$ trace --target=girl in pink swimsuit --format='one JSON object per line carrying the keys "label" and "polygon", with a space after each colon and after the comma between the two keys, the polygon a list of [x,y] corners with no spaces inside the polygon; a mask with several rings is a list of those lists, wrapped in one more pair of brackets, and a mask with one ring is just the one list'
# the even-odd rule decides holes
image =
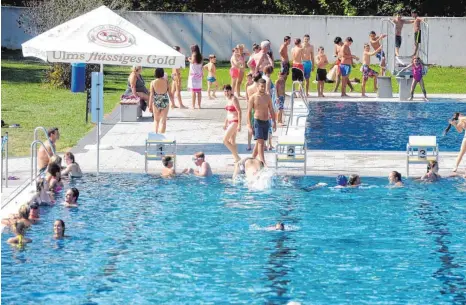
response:
{"label": "girl in pink swimsuit", "polygon": [[424,95],[424,101],[428,101],[426,94],[425,86],[423,81],[423,77],[424,71],[425,70],[424,65],[419,57],[415,57],[410,65],[409,65],[400,71],[400,73],[405,70],[411,67],[412,67],[413,83],[412,81],[411,92],[411,96],[410,101],[413,100],[415,88],[416,88],[417,83],[419,83],[421,87],[421,89]]}
{"label": "girl in pink swimsuit", "polygon": [[224,85],[224,93],[227,100],[227,104],[225,108],[227,115],[225,121],[224,127],[225,133],[223,140],[223,142],[233,155],[235,162],[241,161],[238,154],[236,142],[236,137],[237,133],[241,131],[241,110],[240,105],[238,99],[234,95],[233,91],[232,86],[228,85]]}

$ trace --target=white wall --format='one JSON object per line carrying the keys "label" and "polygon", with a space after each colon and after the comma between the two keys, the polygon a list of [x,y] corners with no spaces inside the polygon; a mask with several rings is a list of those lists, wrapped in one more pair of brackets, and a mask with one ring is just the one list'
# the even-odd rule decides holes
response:
{"label": "white wall", "polygon": [[[315,47],[323,46],[329,56],[333,50],[333,39],[337,36],[343,37],[352,36],[354,43],[351,49],[355,55],[360,56],[362,52],[363,44],[368,41],[368,34],[372,29],[378,33],[382,31],[382,17],[307,16],[235,14],[138,12],[125,12],[124,17],[149,33],[170,45],[178,45],[182,48],[182,52],[188,55],[190,45],[196,43],[200,45],[204,56],[213,53],[221,60],[229,60],[232,47],[239,43],[243,43],[250,49],[253,43],[268,39],[272,42],[273,51],[278,57],[278,48],[286,34],[294,38],[309,34]],[[428,18],[430,36],[428,45],[429,51],[429,63],[445,66],[466,66],[466,52],[463,35],[466,31],[466,18]],[[20,49],[20,44],[30,38],[22,30],[18,28],[16,20],[22,8],[2,7],[2,47]],[[403,42],[401,50],[401,55],[410,55],[413,50],[413,33],[411,25],[405,25],[403,32]],[[387,44],[393,46],[393,38]]]}

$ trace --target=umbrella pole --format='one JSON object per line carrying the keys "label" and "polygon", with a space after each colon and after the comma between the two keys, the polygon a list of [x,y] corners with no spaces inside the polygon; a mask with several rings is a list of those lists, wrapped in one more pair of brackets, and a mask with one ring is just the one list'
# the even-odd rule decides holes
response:
{"label": "umbrella pole", "polygon": [[[97,110],[98,125],[97,128],[97,176],[99,175],[100,161],[100,141],[101,129],[100,112],[101,110],[99,105],[101,104],[98,101]],[[103,64],[100,64],[100,73],[102,73],[102,81],[103,79]],[[103,81],[101,85],[102,87],[103,85]],[[98,92],[100,93],[100,89]],[[103,99],[103,95],[101,98]]]}

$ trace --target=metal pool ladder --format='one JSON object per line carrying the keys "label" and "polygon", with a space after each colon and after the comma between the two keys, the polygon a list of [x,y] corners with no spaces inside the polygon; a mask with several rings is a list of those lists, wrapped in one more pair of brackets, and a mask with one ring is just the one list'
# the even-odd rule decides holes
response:
{"label": "metal pool ladder", "polygon": [[[5,178],[5,187],[8,187],[8,138],[8,132],[6,132],[4,136],[1,136],[1,141],[2,139],[1,146],[1,167],[1,184],[1,191],[3,191],[3,178]],[[4,155],[5,157],[5,176],[3,173],[3,165]]]}

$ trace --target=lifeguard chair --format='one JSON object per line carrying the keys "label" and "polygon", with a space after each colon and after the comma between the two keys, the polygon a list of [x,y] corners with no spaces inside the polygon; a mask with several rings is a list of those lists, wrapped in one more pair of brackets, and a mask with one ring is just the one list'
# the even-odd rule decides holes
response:
{"label": "lifeguard chair", "polygon": [[407,177],[409,177],[409,164],[427,164],[431,161],[437,161],[438,163],[439,150],[436,138],[436,136],[409,136],[409,141],[407,144],[407,159],[406,168]]}
{"label": "lifeguard chair", "polygon": [[161,161],[164,156],[171,156],[174,161],[174,167],[176,170],[176,160],[177,146],[176,139],[167,135],[150,132],[145,142],[145,172],[148,173],[148,161],[157,160]]}

